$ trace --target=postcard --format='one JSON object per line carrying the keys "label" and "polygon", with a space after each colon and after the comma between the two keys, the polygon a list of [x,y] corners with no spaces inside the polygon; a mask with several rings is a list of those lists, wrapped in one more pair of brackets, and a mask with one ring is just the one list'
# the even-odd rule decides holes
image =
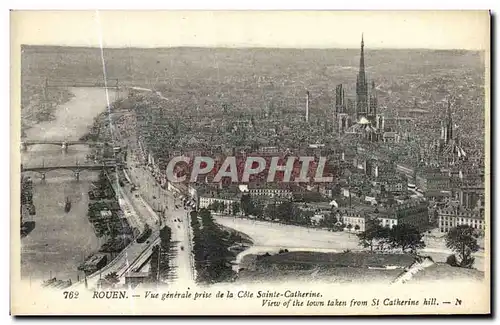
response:
{"label": "postcard", "polygon": [[15,11],[11,12],[11,280],[11,314],[16,315],[324,315],[491,314],[490,248],[490,13],[486,11]]}

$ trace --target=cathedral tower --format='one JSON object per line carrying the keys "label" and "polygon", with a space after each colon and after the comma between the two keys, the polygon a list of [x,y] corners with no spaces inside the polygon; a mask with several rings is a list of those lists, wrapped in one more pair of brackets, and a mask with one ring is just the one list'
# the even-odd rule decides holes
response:
{"label": "cathedral tower", "polygon": [[368,119],[371,121],[372,125],[376,125],[377,109],[378,102],[376,92],[375,83],[376,82],[372,81],[371,90],[369,96],[369,100]]}
{"label": "cathedral tower", "polygon": [[441,139],[443,140],[444,144],[445,145],[446,145],[452,141],[453,137],[453,124],[451,110],[451,104],[449,100],[448,101],[447,105],[446,116],[444,122],[441,122]]}
{"label": "cathedral tower", "polygon": [[368,87],[365,73],[364,50],[364,43],[363,36],[362,34],[361,47],[360,64],[357,78],[356,87],[356,116],[358,120],[363,116],[366,116],[368,112]]}

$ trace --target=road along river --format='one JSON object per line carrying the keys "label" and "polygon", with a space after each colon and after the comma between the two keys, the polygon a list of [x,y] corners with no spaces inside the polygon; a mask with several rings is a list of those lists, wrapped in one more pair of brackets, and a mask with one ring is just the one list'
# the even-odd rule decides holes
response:
{"label": "road along river", "polygon": [[[45,280],[51,276],[63,280],[71,279],[75,283],[78,274],[77,267],[86,257],[97,250],[101,244],[87,218],[88,191],[92,180],[97,179],[97,172],[84,171],[80,176],[80,181],[76,181],[72,171],[54,170],[46,174],[46,180],[42,181],[39,174],[26,174],[34,180],[33,198],[36,209],[34,230],[21,240],[21,274],[24,279]],[[69,88],[75,96],[68,102],[57,107],[54,120],[37,124],[26,131],[26,140],[77,140],[86,133],[97,115],[105,110],[107,105],[106,90],[98,88]],[[30,167],[56,165],[74,165],[77,161],[82,164],[90,150],[87,146],[81,145],[70,146],[65,153],[60,147],[53,145],[33,145],[20,155],[24,167]],[[71,212],[64,213],[64,204],[67,196],[72,202]],[[109,98],[114,99],[114,91],[108,90]]]}

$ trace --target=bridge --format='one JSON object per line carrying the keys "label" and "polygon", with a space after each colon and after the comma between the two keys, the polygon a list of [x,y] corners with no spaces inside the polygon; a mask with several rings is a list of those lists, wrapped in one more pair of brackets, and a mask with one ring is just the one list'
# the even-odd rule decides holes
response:
{"label": "bridge", "polygon": [[21,141],[21,150],[23,151],[27,151],[29,146],[38,145],[42,145],[44,144],[60,146],[61,147],[63,151],[67,152],[69,146],[74,145],[87,145],[91,147],[94,146],[102,146],[105,144],[101,142],[83,141],[76,141],[54,140],[24,140],[26,141]]}
{"label": "bridge", "polygon": [[42,180],[45,180],[46,176],[46,173],[56,170],[70,170],[74,173],[76,180],[79,180],[80,173],[83,171],[97,171],[110,169],[112,168],[123,167],[123,163],[116,163],[112,164],[103,164],[81,165],[77,164],[73,165],[50,166],[30,167],[25,167],[21,164],[21,173],[28,172],[32,172],[37,173],[41,175]]}

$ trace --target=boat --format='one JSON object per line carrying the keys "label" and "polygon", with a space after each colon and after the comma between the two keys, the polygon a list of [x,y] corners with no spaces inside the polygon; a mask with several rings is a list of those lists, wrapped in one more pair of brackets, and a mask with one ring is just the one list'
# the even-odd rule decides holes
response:
{"label": "boat", "polygon": [[66,197],[66,201],[64,210],[65,210],[66,213],[70,211],[71,209],[71,200],[70,202],[69,197]]}
{"label": "boat", "polygon": [[52,278],[43,282],[42,287],[46,287],[51,286],[55,284],[57,280],[56,278]]}

